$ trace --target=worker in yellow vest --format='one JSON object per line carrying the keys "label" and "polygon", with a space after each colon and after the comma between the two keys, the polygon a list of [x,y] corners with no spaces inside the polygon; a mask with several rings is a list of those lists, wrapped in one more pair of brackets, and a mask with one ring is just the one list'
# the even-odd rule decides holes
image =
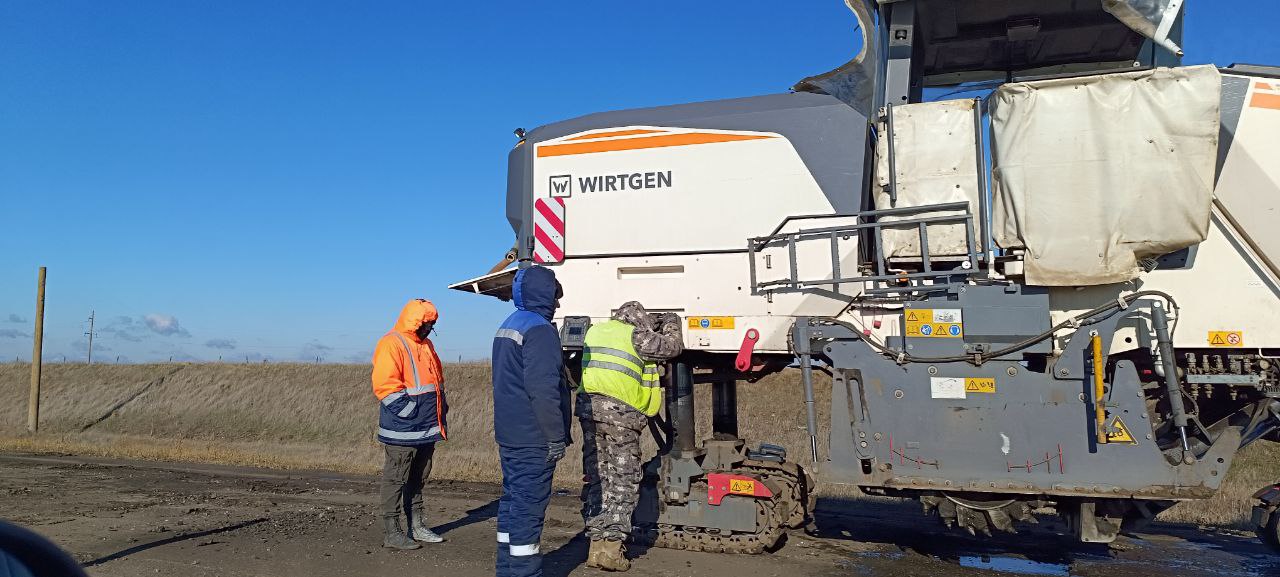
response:
{"label": "worker in yellow vest", "polygon": [[576,399],[576,407],[583,433],[583,512],[591,545],[586,565],[610,571],[625,571],[631,566],[625,555],[624,543],[632,529],[632,515],[637,504],[641,471],[640,434],[649,419],[658,413],[663,401],[657,363],[676,357],[684,350],[681,318],[673,313],[650,315],[639,302],[631,301],[622,305],[607,322],[592,325],[585,336],[581,382]]}

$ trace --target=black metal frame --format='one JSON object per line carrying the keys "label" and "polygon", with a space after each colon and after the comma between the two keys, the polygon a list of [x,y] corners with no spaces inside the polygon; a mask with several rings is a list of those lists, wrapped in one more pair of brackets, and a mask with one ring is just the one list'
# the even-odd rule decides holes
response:
{"label": "black metal frame", "polygon": [[[976,246],[974,218],[967,201],[941,204],[866,211],[860,213],[786,217],[770,235],[748,239],[752,294],[757,296],[778,293],[812,292],[828,286],[837,293],[841,284],[869,283],[862,293],[872,295],[903,294],[946,289],[961,285],[969,277],[979,274],[982,260]],[[928,248],[928,226],[964,224],[966,231],[967,254],[959,269],[933,270]],[[882,250],[882,231],[887,228],[914,228],[919,232],[921,272],[891,274],[887,271],[888,261]],[[861,235],[866,231],[874,242],[873,259],[876,267],[873,275],[846,277],[841,273],[839,243],[841,237]],[[831,245],[831,279],[799,280],[796,244],[807,240],[827,240]],[[762,249],[785,245],[789,256],[789,278],[775,281],[758,281],[756,256]],[[789,233],[779,232],[789,221],[818,218],[856,218],[857,222],[845,225],[801,230]],[[958,212],[962,214],[908,218],[884,222],[883,217],[905,217],[938,212]]]}

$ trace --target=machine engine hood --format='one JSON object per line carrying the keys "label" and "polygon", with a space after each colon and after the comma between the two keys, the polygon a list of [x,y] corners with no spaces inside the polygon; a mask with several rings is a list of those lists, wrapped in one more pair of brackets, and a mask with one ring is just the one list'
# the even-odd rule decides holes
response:
{"label": "machine engine hood", "polygon": [[1127,26],[1179,56],[1183,55],[1183,49],[1169,37],[1183,5],[1183,0],[1103,0],[1103,9],[1112,14]]}
{"label": "machine engine hood", "polygon": [[[918,71],[927,87],[996,80],[1003,81],[1026,74],[1085,73],[1132,67],[1147,39],[1180,57],[1183,52],[1175,41],[1183,0],[1001,0],[915,0],[914,39]],[[852,60],[831,71],[802,79],[792,90],[823,93],[832,95],[866,115],[873,111],[881,56],[887,51],[884,12],[903,0],[845,0],[845,4],[855,14],[860,42],[859,52]]]}
{"label": "machine engine hood", "polygon": [[865,117],[871,118],[874,106],[877,71],[879,63],[878,49],[879,39],[876,29],[875,8],[870,0],[844,0],[857,19],[857,28],[861,41],[859,53],[850,61],[831,71],[803,79],[792,88],[796,91],[824,93],[843,101]]}

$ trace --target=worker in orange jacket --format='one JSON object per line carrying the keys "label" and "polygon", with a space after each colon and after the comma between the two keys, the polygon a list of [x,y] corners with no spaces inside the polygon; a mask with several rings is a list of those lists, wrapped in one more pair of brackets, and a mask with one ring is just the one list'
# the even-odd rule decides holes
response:
{"label": "worker in orange jacket", "polygon": [[[444,540],[426,525],[423,489],[430,472],[435,443],[447,439],[445,394],[442,366],[429,336],[438,318],[438,311],[430,301],[416,298],[405,305],[394,327],[378,341],[374,354],[372,376],[373,392],[381,403],[377,438],[385,445],[385,458],[380,493],[385,547],[396,549],[418,549],[420,542],[436,543]],[[408,535],[401,527],[399,522],[402,510],[408,514]]]}

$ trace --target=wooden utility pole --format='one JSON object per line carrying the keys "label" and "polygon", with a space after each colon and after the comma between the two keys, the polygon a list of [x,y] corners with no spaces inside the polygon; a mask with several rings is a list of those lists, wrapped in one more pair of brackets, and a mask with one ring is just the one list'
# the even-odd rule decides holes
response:
{"label": "wooden utility pole", "polygon": [[34,433],[38,430],[38,423],[41,379],[42,357],[43,323],[45,299],[46,267],[40,267],[38,275],[38,289],[37,294],[33,351],[28,417],[27,427],[29,432]]}

